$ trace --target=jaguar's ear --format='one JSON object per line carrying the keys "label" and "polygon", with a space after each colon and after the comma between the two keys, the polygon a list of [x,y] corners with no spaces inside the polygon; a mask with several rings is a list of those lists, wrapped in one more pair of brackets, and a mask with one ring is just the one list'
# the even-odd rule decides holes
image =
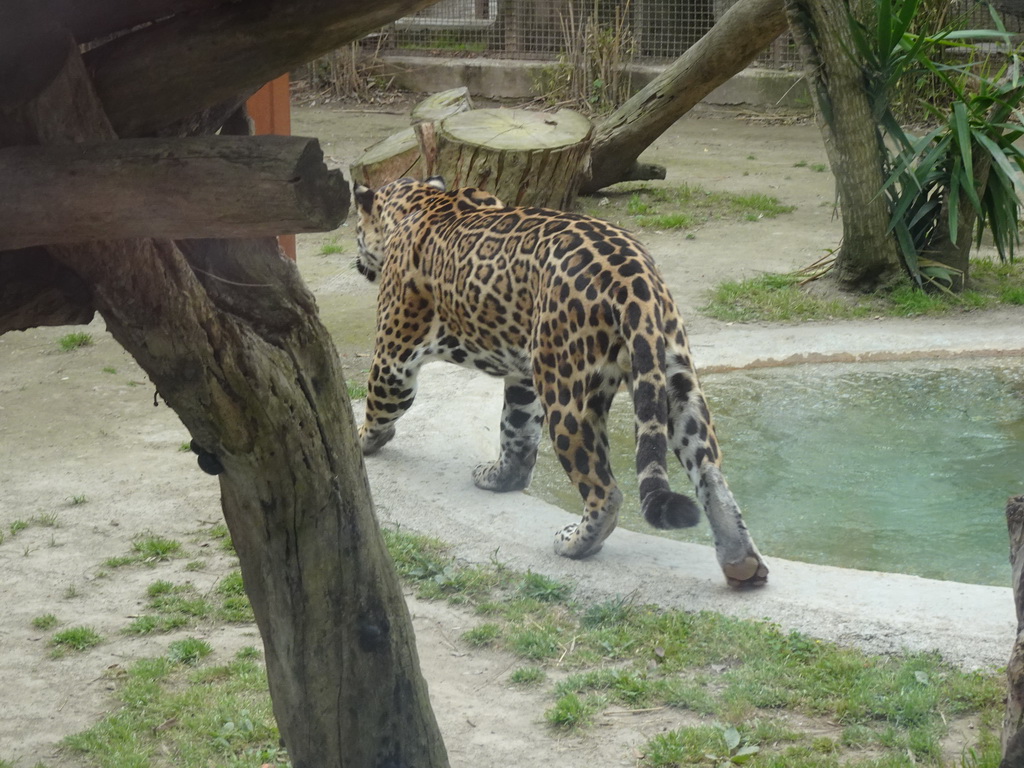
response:
{"label": "jaguar's ear", "polygon": [[441,191],[447,191],[447,185],[444,178],[438,174],[427,178],[425,183]]}
{"label": "jaguar's ear", "polygon": [[353,191],[356,203],[365,213],[370,214],[372,211],[374,199],[374,191],[363,185],[356,185]]}

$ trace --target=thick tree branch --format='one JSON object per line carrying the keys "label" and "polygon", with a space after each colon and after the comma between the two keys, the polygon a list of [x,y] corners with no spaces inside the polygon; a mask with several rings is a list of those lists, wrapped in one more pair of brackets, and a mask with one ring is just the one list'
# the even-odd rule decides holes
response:
{"label": "thick tree branch", "polygon": [[590,178],[581,186],[581,192],[587,194],[614,183],[639,176],[634,166],[639,155],[658,137],[705,96],[745,67],[787,27],[782,0],[738,0],[700,40],[645,87],[597,125],[592,150],[592,169]]}

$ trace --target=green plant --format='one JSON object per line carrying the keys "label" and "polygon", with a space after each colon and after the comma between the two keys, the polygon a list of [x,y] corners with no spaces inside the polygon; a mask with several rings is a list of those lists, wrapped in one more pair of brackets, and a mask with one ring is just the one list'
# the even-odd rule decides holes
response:
{"label": "green plant", "polygon": [[[1024,100],[1024,83],[1019,78],[1019,60],[994,10],[995,30],[960,30],[950,25],[929,34],[911,32],[921,0],[882,0],[870,25],[850,20],[856,53],[864,63],[869,96],[880,130],[879,151],[887,176],[885,188],[891,207],[891,223],[906,270],[919,286],[960,287],[966,277],[968,238],[960,238],[960,228],[973,226],[977,243],[989,230],[1001,258],[1011,258],[1019,239],[1018,221],[1019,195],[1023,190],[1024,152],[1015,142],[1024,135],[1019,119],[1019,108]],[[950,108],[925,105],[938,127],[919,137],[907,132],[894,115],[892,96],[896,84],[925,72],[948,92]],[[1005,64],[993,68],[980,43],[1004,44]],[[942,53],[954,47],[971,54],[967,63],[945,61]]]}
{"label": "green plant", "polygon": [[106,366],[101,369],[103,373],[110,374],[117,374],[117,369],[111,366]]}
{"label": "green plant", "polygon": [[484,623],[463,633],[462,637],[469,645],[478,647],[490,645],[501,636],[501,628],[498,624],[492,623]]}
{"label": "green plant", "polygon": [[83,347],[93,345],[93,339],[90,334],[83,332],[73,332],[60,337],[58,344],[61,350],[67,352]]}
{"label": "green plant", "polygon": [[28,528],[30,524],[28,521],[20,520],[15,520],[10,524],[9,528],[12,536],[16,535],[22,531]]}
{"label": "green plant", "polygon": [[60,650],[84,651],[99,644],[102,640],[101,636],[93,629],[83,626],[79,626],[66,629],[57,633],[51,638],[51,644]]}
{"label": "green plant", "polygon": [[568,730],[578,729],[590,724],[596,707],[593,701],[581,699],[576,693],[569,693],[558,699],[553,707],[547,710],[544,716],[549,724],[559,729]]}
{"label": "green plant", "polygon": [[509,682],[516,685],[527,686],[539,684],[546,676],[544,670],[538,667],[519,667],[512,672],[509,677]]}
{"label": "green plant", "polygon": [[523,577],[519,592],[527,597],[544,602],[564,602],[569,596],[572,590],[571,586],[534,572],[528,571]]}
{"label": "green plant", "polygon": [[150,536],[133,542],[133,549],[141,560],[145,562],[154,562],[162,560],[166,560],[180,552],[181,548],[180,542],[158,536]]}
{"label": "green plant", "polygon": [[212,647],[205,641],[197,638],[189,637],[168,644],[168,658],[175,663],[192,665],[212,652]]}
{"label": "green plant", "polygon": [[320,250],[320,255],[326,256],[329,255],[333,255],[343,253],[345,249],[343,245],[338,242],[336,238],[330,238],[324,242]]}
{"label": "green plant", "polygon": [[46,630],[51,629],[58,624],[58,619],[53,613],[48,613],[33,618],[31,624],[35,628],[41,630]]}
{"label": "green plant", "polygon": [[71,497],[70,502],[71,506],[76,506],[84,504],[88,501],[87,497],[83,494],[81,495],[75,495]]}

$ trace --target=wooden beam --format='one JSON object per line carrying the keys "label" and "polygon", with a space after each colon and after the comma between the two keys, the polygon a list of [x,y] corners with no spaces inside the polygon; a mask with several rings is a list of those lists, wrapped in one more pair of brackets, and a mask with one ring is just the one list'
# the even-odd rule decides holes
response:
{"label": "wooden beam", "polygon": [[84,54],[99,96],[118,135],[125,137],[151,136],[159,132],[162,127],[260,86],[296,67],[432,3],[437,0],[290,0],[250,0],[224,4],[193,14],[183,14],[117,38]]}
{"label": "wooden beam", "polygon": [[48,244],[150,236],[171,238],[246,237],[332,230],[340,224],[349,209],[349,191],[340,171],[327,169],[317,140],[285,136],[215,137],[183,139],[138,139],[55,146],[15,146],[0,150],[0,250]]}

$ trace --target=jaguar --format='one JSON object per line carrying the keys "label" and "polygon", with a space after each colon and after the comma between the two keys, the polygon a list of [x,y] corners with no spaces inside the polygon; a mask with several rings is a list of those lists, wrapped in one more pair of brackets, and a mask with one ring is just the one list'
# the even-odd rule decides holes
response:
{"label": "jaguar", "polygon": [[[396,421],[413,405],[420,366],[432,360],[447,361],[505,379],[498,460],[475,467],[472,480],[482,489],[503,492],[526,489],[531,479],[544,426],[564,471],[583,499],[583,519],[556,532],[555,553],[577,559],[596,553],[615,527],[623,497],[612,472],[606,423],[613,398],[624,383],[632,395],[636,441],[635,457],[642,514],[657,529],[697,525],[703,507],[713,533],[717,559],[730,586],[755,586],[767,583],[768,569],[754,543],[721,470],[721,455],[710,412],[694,367],[682,318],[651,255],[632,234],[610,223],[581,214],[531,207],[508,207],[493,195],[475,188],[448,189],[441,176],[425,180],[399,179],[374,190],[358,184],[353,192],[358,215],[356,268],[368,280],[379,283],[376,337],[359,440],[363,455],[373,455],[394,437]],[[666,456],[670,448],[685,469],[700,503],[669,488]]]}

